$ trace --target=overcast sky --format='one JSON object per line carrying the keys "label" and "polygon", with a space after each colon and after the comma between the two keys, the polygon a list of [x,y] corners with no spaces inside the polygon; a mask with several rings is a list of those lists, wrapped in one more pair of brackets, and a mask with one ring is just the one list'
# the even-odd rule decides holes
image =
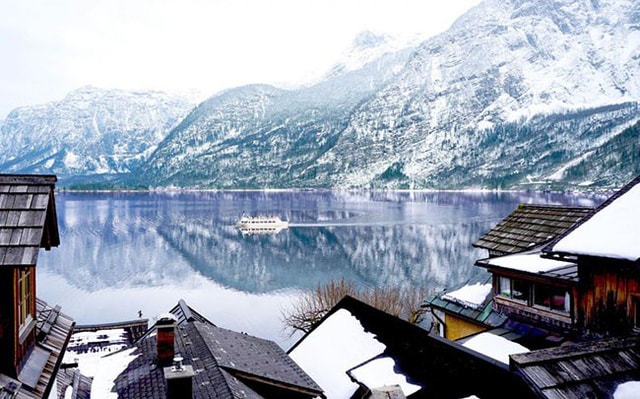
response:
{"label": "overcast sky", "polygon": [[418,35],[427,37],[447,29],[455,19],[480,0],[249,0],[3,0],[0,13],[0,120],[16,107],[61,100],[68,92],[85,85],[124,89],[156,89],[170,91],[196,89],[209,96],[222,89],[250,83],[269,83],[283,86],[296,83],[328,69],[348,47],[357,33],[367,30],[406,39]]}

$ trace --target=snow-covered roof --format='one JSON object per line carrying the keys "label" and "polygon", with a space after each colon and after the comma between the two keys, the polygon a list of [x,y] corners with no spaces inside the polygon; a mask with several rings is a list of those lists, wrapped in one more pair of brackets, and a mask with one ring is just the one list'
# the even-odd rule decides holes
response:
{"label": "snow-covered roof", "polygon": [[500,267],[530,273],[544,273],[556,269],[575,265],[575,263],[571,262],[555,260],[554,259],[542,258],[538,252],[535,253],[519,254],[510,255],[487,259],[482,262],[486,265]]}
{"label": "snow-covered roof", "polygon": [[364,364],[353,369],[349,372],[354,379],[371,389],[386,386],[398,385],[406,396],[410,395],[421,389],[421,385],[412,384],[408,382],[406,376],[395,371],[395,360],[389,357],[386,356],[374,359]]}
{"label": "snow-covered roof", "polygon": [[475,284],[468,284],[457,290],[447,293],[442,296],[442,299],[452,301],[471,308],[476,309],[480,307],[490,293],[492,288],[492,283],[485,284],[477,283]]}
{"label": "snow-covered roof", "polygon": [[[132,360],[138,356],[133,354],[136,348],[130,348],[125,350],[104,356],[96,356],[93,370],[93,380],[91,390],[91,398],[102,399],[114,399],[118,398],[118,394],[112,391],[114,386],[114,382],[120,373],[124,371]],[[81,371],[86,374],[86,368]]]}
{"label": "snow-covered roof", "polygon": [[377,340],[375,335],[365,331],[358,319],[345,309],[339,309],[327,318],[289,353],[290,357],[318,383],[328,398],[350,398],[359,386],[348,377],[347,371],[379,355],[385,350],[386,346]]}
{"label": "snow-covered roof", "polygon": [[509,355],[519,353],[529,352],[529,349],[517,343],[510,341],[503,337],[487,332],[483,332],[471,338],[462,344],[464,346],[501,362],[505,364],[509,364]]}
{"label": "snow-covered roof", "polygon": [[640,259],[640,217],[640,179],[636,179],[627,191],[621,190],[621,194],[604,206],[590,218],[552,246],[552,252],[613,258],[634,261]]}
{"label": "snow-covered roof", "polygon": [[616,390],[615,390],[613,395],[613,399],[637,399],[640,395],[640,381],[628,381],[617,386]]}

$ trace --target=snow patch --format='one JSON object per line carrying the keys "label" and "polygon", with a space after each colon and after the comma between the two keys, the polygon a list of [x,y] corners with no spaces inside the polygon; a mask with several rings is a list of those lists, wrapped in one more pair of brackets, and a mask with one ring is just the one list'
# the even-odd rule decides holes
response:
{"label": "snow patch", "polygon": [[589,219],[559,241],[553,248],[553,252],[561,252],[578,255],[584,255],[622,259],[633,261],[640,259],[640,230],[638,226],[640,218],[640,184],[637,184],[627,192],[600,210]]}
{"label": "snow patch", "polygon": [[499,361],[505,364],[509,364],[509,355],[529,352],[529,350],[525,347],[500,336],[485,332],[473,337],[464,343],[463,346]]}
{"label": "snow patch", "polygon": [[324,321],[297,346],[288,355],[319,384],[329,398],[349,398],[360,387],[349,378],[347,371],[378,355],[384,351],[386,346],[378,341],[375,335],[365,331],[358,319],[345,309],[339,309]]}
{"label": "snow patch", "polygon": [[98,399],[117,399],[117,393],[111,391],[114,385],[115,380],[137,356],[132,354],[137,348],[131,348],[129,349],[100,358],[97,367],[92,384],[91,391],[91,398]]}
{"label": "snow patch", "polygon": [[628,381],[617,386],[613,394],[613,399],[636,399],[640,397],[640,381]]}
{"label": "snow patch", "polygon": [[541,257],[539,253],[534,253],[530,254],[516,254],[493,258],[486,261],[487,264],[494,266],[532,273],[537,273],[548,272],[555,269],[563,267],[575,265],[575,263],[550,259]]}
{"label": "snow patch", "polygon": [[485,284],[475,283],[477,284],[467,285],[455,291],[443,295],[440,299],[451,301],[475,309],[479,308],[482,305],[486,298],[490,293],[492,288],[492,284]]}
{"label": "snow patch", "polygon": [[398,385],[406,396],[410,395],[421,389],[421,386],[409,383],[404,375],[400,374],[395,371],[395,361],[389,357],[382,357],[371,361],[355,369],[351,370],[350,374],[358,381],[372,389],[384,386],[389,386]]}

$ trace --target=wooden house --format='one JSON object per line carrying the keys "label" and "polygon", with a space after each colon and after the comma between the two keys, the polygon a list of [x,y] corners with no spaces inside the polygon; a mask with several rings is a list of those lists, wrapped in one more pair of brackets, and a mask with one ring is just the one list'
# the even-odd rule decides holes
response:
{"label": "wooden house", "polygon": [[[492,271],[492,278],[480,283],[466,285],[458,289],[436,295],[429,300],[426,305],[433,312],[433,321],[442,336],[448,339],[455,340],[493,328],[501,327],[508,319],[507,313],[501,311],[505,304],[513,304],[515,308],[529,309],[529,302],[524,307],[519,298],[515,298],[509,294],[523,288],[520,285],[522,274],[520,270],[499,266],[505,264],[506,255],[522,253],[538,250],[544,245],[563,234],[591,213],[594,209],[586,207],[570,207],[550,205],[538,205],[520,204],[513,212],[475,242],[473,246],[488,250],[489,258],[479,263]],[[523,278],[527,277],[542,284],[556,276],[526,273]],[[570,277],[550,285],[558,285],[568,290],[574,282]],[[498,287],[500,283],[504,284],[502,294],[495,295],[490,287]],[[484,294],[478,297],[477,293],[473,295],[474,299],[469,299],[468,293],[473,290],[478,291],[484,288]],[[560,321],[567,321],[567,315],[563,311],[559,316]],[[519,259],[526,259],[523,255],[513,255]],[[507,287],[512,282],[516,285]],[[519,330],[525,329],[520,325]],[[491,264],[495,260],[496,265]]]}
{"label": "wooden house", "polygon": [[[492,287],[483,305],[491,303],[490,307],[481,308],[490,314],[495,312],[506,318],[500,326],[486,329],[486,333],[507,337],[512,341],[522,344],[530,350],[510,355],[510,370],[528,384],[532,393],[541,398],[590,398],[613,397],[615,393],[633,392],[632,397],[640,397],[640,247],[640,175],[579,221],[543,246],[520,252],[478,260],[476,264],[487,269],[491,275]],[[456,341],[462,343],[479,335],[474,334]]]}
{"label": "wooden house", "polygon": [[571,230],[548,245],[544,249],[544,257],[559,262],[569,262],[577,265],[577,281],[572,304],[574,324],[583,335],[607,336],[625,334],[640,327],[640,177],[638,176],[597,208],[593,214]]}
{"label": "wooden house", "polygon": [[74,323],[72,319],[60,312],[60,307],[51,307],[36,297],[36,265],[40,248],[49,249],[59,244],[54,194],[55,176],[0,175],[0,396],[12,398],[46,398],[50,392]]}
{"label": "wooden house", "polygon": [[541,250],[479,260],[477,265],[487,268],[493,275],[493,290],[494,309],[510,318],[544,327],[572,339],[580,339],[625,334],[638,327],[640,308],[640,228],[640,176],[612,196],[570,229],[550,242]]}

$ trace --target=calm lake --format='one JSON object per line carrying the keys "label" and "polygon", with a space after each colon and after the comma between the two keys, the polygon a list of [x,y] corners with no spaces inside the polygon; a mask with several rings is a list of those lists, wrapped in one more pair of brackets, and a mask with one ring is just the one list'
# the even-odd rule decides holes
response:
{"label": "calm lake", "polygon": [[[274,340],[286,349],[296,341],[283,334],[282,311],[302,293],[334,279],[344,278],[362,287],[402,286],[409,287],[427,286],[433,292],[482,277],[483,269],[473,266],[475,259],[487,256],[485,251],[472,248],[471,244],[521,203],[594,206],[605,200],[607,195],[509,192],[275,191],[227,191],[221,192],[103,193],[55,193],[61,246],[40,253],[37,272],[38,296],[51,304],[58,304],[80,324],[120,321],[138,318],[139,311],[149,319],[169,310],[181,299],[218,326]],[[244,235],[234,227],[243,212],[252,215],[276,215],[292,223],[291,227],[273,235]]]}

